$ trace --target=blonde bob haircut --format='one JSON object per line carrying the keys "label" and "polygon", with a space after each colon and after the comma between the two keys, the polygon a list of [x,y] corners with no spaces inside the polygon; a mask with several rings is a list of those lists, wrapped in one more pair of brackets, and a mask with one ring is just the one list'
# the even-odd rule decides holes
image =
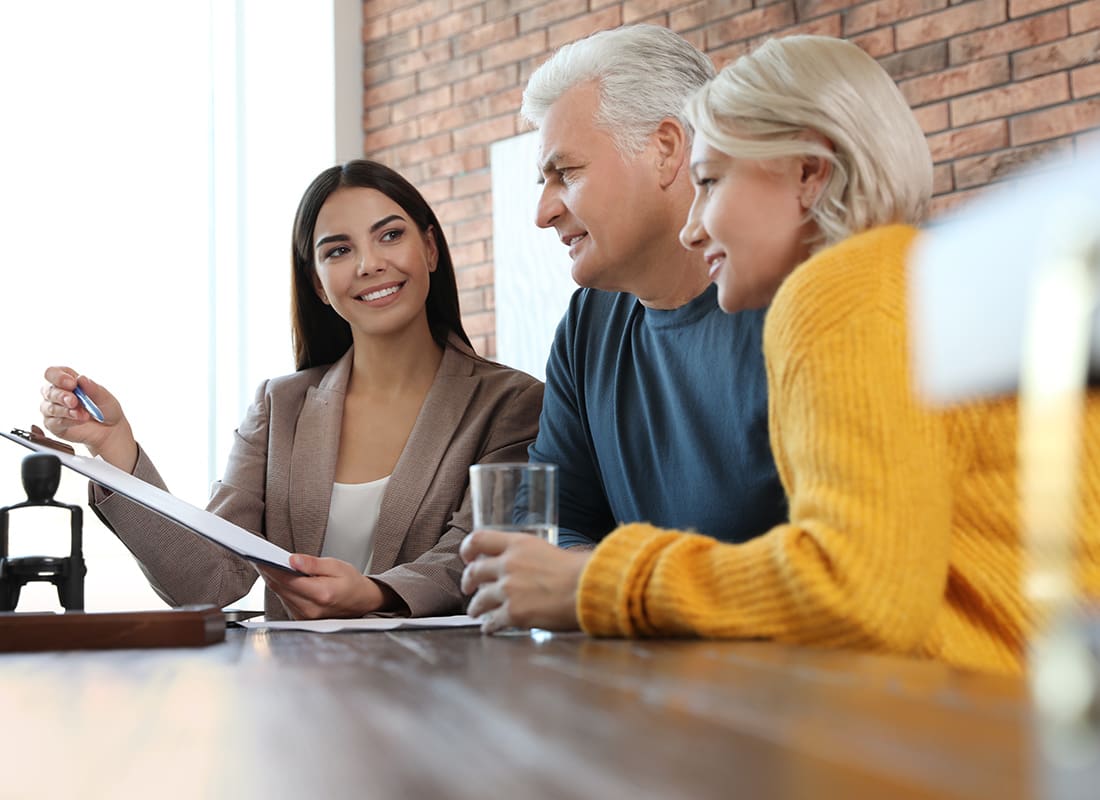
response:
{"label": "blonde bob haircut", "polygon": [[[821,233],[811,244],[816,250],[874,226],[890,223],[920,224],[925,218],[932,190],[932,162],[926,139],[911,110],[892,79],[876,61],[853,43],[830,37],[805,35],[771,40],[732,63],[688,99],[685,115],[699,137],[712,147],[734,158],[761,159],[819,157],[831,163],[831,174],[808,212]],[[805,134],[814,131],[827,139],[830,147]]]}

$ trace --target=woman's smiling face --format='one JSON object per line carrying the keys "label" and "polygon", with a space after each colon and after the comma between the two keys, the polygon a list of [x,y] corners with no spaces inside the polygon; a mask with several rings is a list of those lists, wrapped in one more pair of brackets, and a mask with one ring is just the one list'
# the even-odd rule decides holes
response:
{"label": "woman's smiling face", "polygon": [[317,292],[355,331],[371,335],[385,335],[399,332],[419,320],[427,324],[425,305],[430,285],[430,275],[436,268],[438,254],[431,231],[421,231],[398,204],[377,189],[348,187],[338,190],[328,197],[320,210],[314,232],[314,252]]}
{"label": "woman's smiling face", "polygon": [[726,312],[768,306],[785,277],[810,254],[809,241],[816,229],[815,223],[807,220],[806,211],[816,193],[816,184],[806,160],[792,157],[763,160],[735,158],[712,147],[698,135],[693,143],[691,165],[695,197],[680,237],[685,248],[703,250],[711,280],[717,284],[719,305]]}

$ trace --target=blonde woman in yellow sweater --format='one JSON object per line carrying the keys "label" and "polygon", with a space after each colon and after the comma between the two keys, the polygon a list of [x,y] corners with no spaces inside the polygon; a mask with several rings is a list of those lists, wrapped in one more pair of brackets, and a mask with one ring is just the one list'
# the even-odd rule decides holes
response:
{"label": "blonde woman in yellow sweater", "polygon": [[[724,544],[703,536],[637,524],[620,527],[591,553],[553,552],[527,537],[475,532],[463,543],[465,591],[477,591],[469,613],[486,615],[488,628],[512,623],[585,630],[603,636],[691,635],[765,639],[908,654],[984,671],[1018,672],[1033,620],[1022,592],[1022,545],[1017,519],[1015,401],[1011,397],[936,413],[915,398],[910,377],[906,317],[906,260],[931,195],[931,160],[923,134],[898,89],[879,65],[856,46],[831,37],[799,36],[769,42],[726,68],[692,98],[686,111],[696,131],[691,162],[697,194],[681,238],[685,246],[704,250],[725,312],[770,305],[763,340],[768,371],[770,439],[789,502],[789,521],[744,544]],[[1100,404],[1092,397],[1087,412],[1081,528],[1092,536],[1082,544],[1082,582],[1088,595],[1100,595]]]}

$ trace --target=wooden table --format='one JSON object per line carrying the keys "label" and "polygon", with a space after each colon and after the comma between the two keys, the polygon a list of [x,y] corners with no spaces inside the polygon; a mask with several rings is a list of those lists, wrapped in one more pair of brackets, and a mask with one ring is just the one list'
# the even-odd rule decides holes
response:
{"label": "wooden table", "polygon": [[225,643],[198,649],[0,655],[0,797],[382,798],[643,798],[720,797],[757,798],[970,797],[1003,800],[1035,797],[1028,702],[1023,682],[961,674],[932,663],[756,642],[604,641],[578,635],[486,637],[471,629],[379,633],[321,634],[230,630]]}

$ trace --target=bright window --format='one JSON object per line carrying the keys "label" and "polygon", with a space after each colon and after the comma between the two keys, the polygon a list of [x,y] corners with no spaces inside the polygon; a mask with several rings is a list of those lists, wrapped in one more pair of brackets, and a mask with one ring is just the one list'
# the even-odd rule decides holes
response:
{"label": "bright window", "polygon": [[[293,371],[289,327],[289,232],[298,197],[315,174],[334,163],[334,5],[313,0],[222,0],[171,5],[138,0],[0,3],[0,107],[5,111],[0,153],[0,214],[6,234],[0,333],[5,360],[0,425],[23,428],[39,421],[41,375],[48,364],[68,364],[110,388],[120,399],[139,439],[177,495],[201,507],[224,464],[233,433],[261,378]],[[77,475],[65,474],[56,499],[85,506],[86,607],[91,610],[161,607],[131,556],[86,508],[86,482]],[[65,555],[69,529],[57,518],[20,510],[9,517],[13,554]],[[18,472],[25,451],[0,441],[0,506],[24,500]],[[18,610],[58,608],[52,586],[37,583],[26,588]]]}

